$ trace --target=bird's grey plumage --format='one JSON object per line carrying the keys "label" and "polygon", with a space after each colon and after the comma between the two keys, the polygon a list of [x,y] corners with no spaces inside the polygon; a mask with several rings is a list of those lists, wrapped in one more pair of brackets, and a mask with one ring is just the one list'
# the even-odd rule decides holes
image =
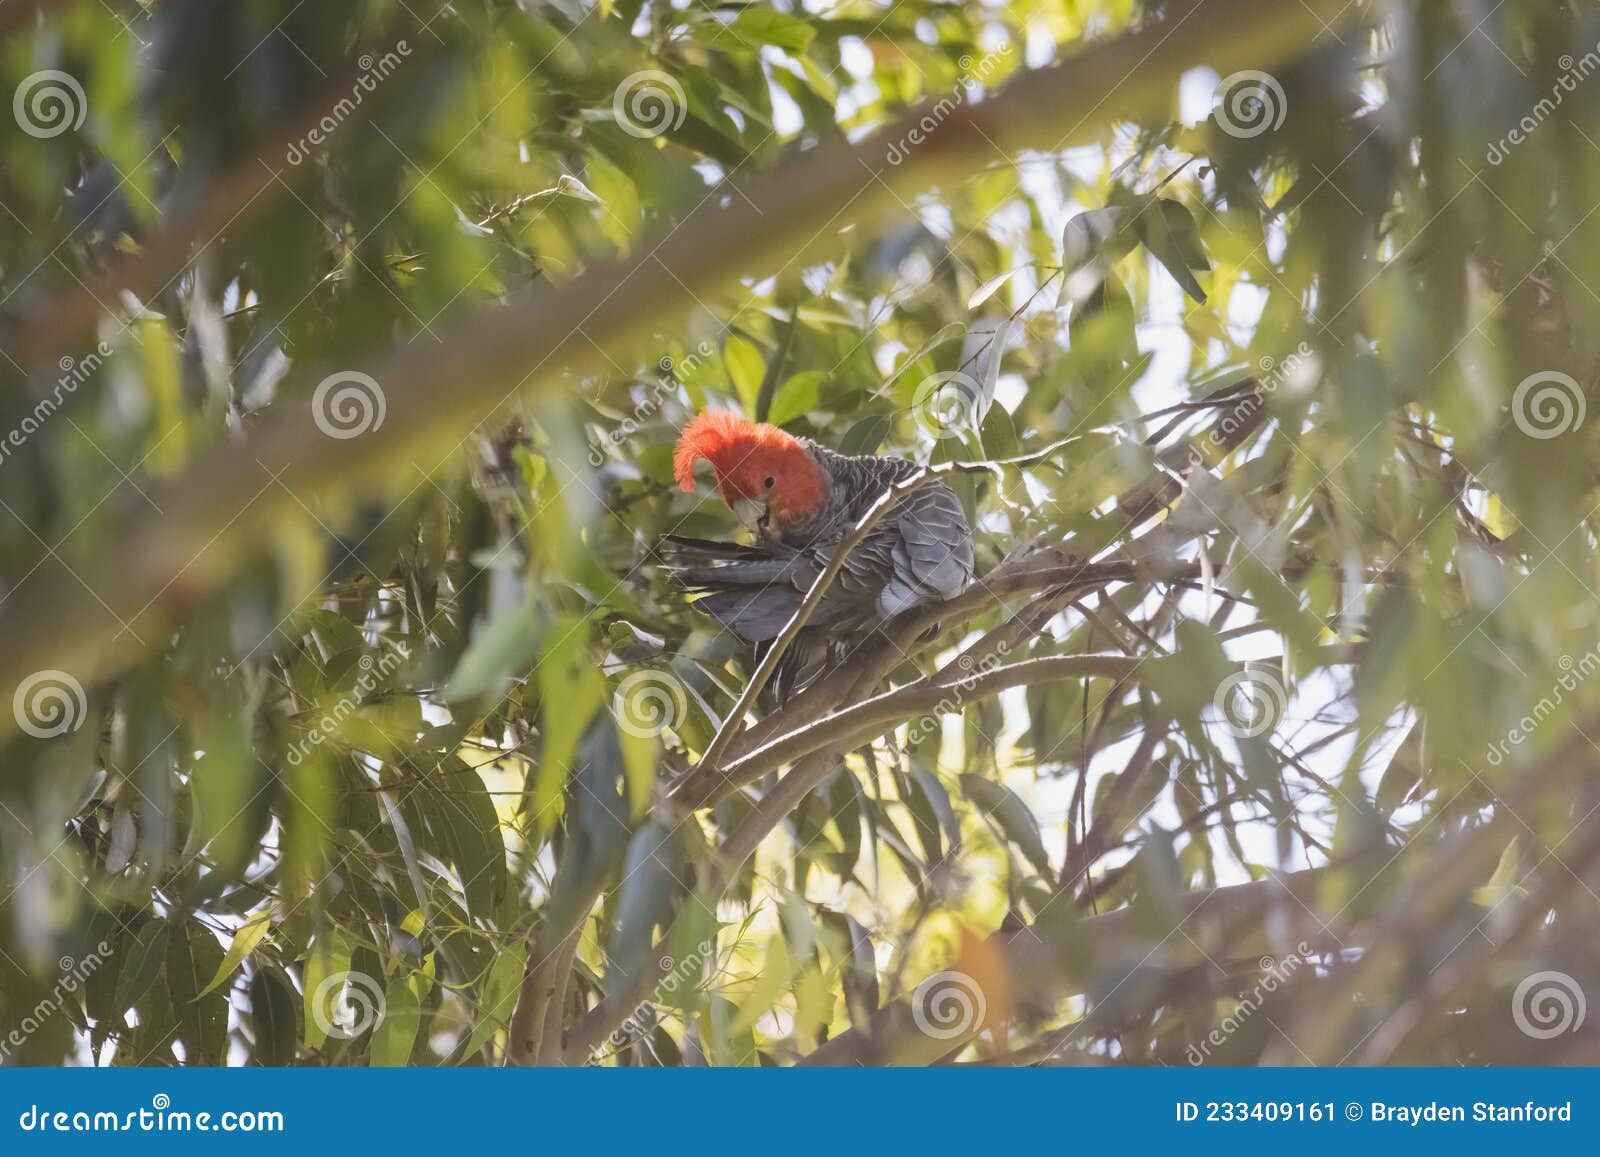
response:
{"label": "bird's grey plumage", "polygon": [[[811,517],[786,523],[780,532],[765,531],[757,545],[747,546],[668,536],[660,550],[673,581],[697,594],[694,606],[763,649],[782,631],[838,545],[889,487],[914,475],[919,467],[903,458],[841,455],[811,441],[801,440],[828,478],[829,497]],[[845,651],[869,629],[913,607],[954,597],[972,581],[974,561],[971,533],[960,501],[949,487],[937,481],[912,492],[882,518],[851,553],[776,671],[772,685],[780,701]]]}

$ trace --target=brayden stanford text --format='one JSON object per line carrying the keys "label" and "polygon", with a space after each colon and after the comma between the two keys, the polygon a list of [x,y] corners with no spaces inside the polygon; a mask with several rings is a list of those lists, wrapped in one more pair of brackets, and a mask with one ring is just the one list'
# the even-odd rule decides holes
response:
{"label": "brayden stanford text", "polygon": [[1479,1101],[1467,1106],[1442,1104],[1434,1101],[1424,1105],[1405,1105],[1370,1102],[1368,1118],[1375,1123],[1396,1123],[1414,1126],[1425,1124],[1467,1121],[1486,1122],[1570,1122],[1572,1118],[1572,1105],[1570,1100],[1559,1104],[1543,1105],[1527,1102],[1522,1104],[1508,1105]]}

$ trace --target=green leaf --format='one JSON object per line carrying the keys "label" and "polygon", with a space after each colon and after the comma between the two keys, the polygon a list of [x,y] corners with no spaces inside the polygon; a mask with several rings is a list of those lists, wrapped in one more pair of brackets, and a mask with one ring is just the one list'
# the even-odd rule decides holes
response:
{"label": "green leaf", "polygon": [[292,1065],[296,1058],[296,1043],[298,1036],[296,1009],[299,1001],[289,980],[276,968],[257,968],[250,985],[251,1020],[255,1042],[255,1059],[258,1064],[276,1067]]}
{"label": "green leaf", "polygon": [[1025,266],[1008,270],[984,282],[969,298],[966,304],[969,310],[975,310],[990,298],[997,291],[1014,277],[1022,268],[1032,268],[1029,266]]}
{"label": "green leaf", "polygon": [[529,945],[527,937],[519,937],[509,945],[498,950],[493,963],[485,974],[474,1013],[474,1027],[465,1052],[469,1056],[478,1052],[494,1034],[509,1025],[523,976]]}
{"label": "green leaf", "polygon": [[409,1063],[421,1024],[423,1003],[434,982],[434,955],[430,952],[421,968],[407,970],[390,980],[385,993],[383,1014],[374,1031],[371,1049],[371,1064],[375,1067],[399,1067]]}
{"label": "green leaf", "polygon": [[892,425],[892,419],[889,415],[876,414],[863,417],[851,425],[838,447],[838,453],[849,455],[873,453],[878,450]]}
{"label": "green leaf", "polygon": [[[1069,318],[1069,338],[1072,354],[1093,369],[1106,365],[1124,366],[1132,364],[1139,356],[1137,321],[1130,296],[1120,280],[1108,274],[1100,279],[1093,291],[1073,306]],[[1118,375],[1108,375],[1100,388],[1127,383],[1133,379]]]}
{"label": "green leaf", "polygon": [[696,38],[709,47],[726,52],[751,52],[767,44],[794,53],[803,53],[815,37],[815,29],[794,15],[766,8],[752,6],[743,9],[735,20],[729,24],[705,23],[696,28]]}
{"label": "green leaf", "polygon": [[639,733],[636,729],[624,729],[618,726],[615,730],[615,736],[622,758],[629,822],[636,822],[643,818],[649,805],[651,793],[656,783],[661,754],[661,743],[659,737]]}
{"label": "green leaf", "polygon": [[490,692],[501,693],[512,674],[527,666],[535,651],[541,634],[539,620],[532,603],[522,602],[500,612],[478,631],[447,682],[444,693],[447,702],[458,703]]}
{"label": "green leaf", "polygon": [[409,792],[403,795],[399,804],[395,802],[392,791],[385,790],[377,793],[398,847],[424,924],[431,923],[432,910],[417,851],[415,839],[405,813],[414,808],[414,802]]}
{"label": "green leaf", "polygon": [[723,353],[730,381],[747,413],[755,413],[762,381],[765,371],[765,360],[758,349],[750,342],[734,335],[727,340]]}
{"label": "green leaf", "polygon": [[590,658],[589,621],[583,617],[554,622],[538,671],[542,732],[541,756],[531,801],[536,825],[541,832],[551,831],[557,818],[554,805],[562,793],[578,743],[605,698],[605,679]]}
{"label": "green leaf", "polygon": [[226,981],[250,954],[272,930],[272,918],[276,912],[275,906],[253,917],[236,931],[231,944],[212,978],[197,995],[203,997]]}
{"label": "green leaf", "polygon": [[219,694],[219,702],[211,705],[198,729],[197,747],[205,754],[195,762],[189,788],[195,815],[189,846],[191,851],[205,850],[226,871],[241,869],[252,850],[253,834],[251,822],[261,766],[254,754],[251,730],[255,706],[230,686]]}
{"label": "green leaf", "polygon": [[154,920],[144,926],[128,944],[122,960],[116,988],[116,1004],[122,1008],[130,1008],[137,1004],[160,974],[166,959],[167,945],[172,926],[165,920]]}
{"label": "green leaf", "polygon": [[461,879],[471,914],[486,918],[496,911],[506,882],[505,851],[496,810],[480,776],[461,759],[453,757],[441,763],[442,783],[440,790],[428,797],[427,822],[435,828]]}
{"label": "green leaf", "polygon": [[1097,259],[1108,264],[1126,252],[1126,242],[1120,237],[1125,210],[1120,206],[1106,206],[1080,213],[1068,220],[1063,230],[1062,249],[1062,266],[1069,273]]}
{"label": "green leaf", "polygon": [[332,1023],[332,1005],[339,995],[332,978],[350,970],[351,949],[343,934],[331,928],[319,934],[307,957],[303,974],[304,1002],[306,1012],[302,1028],[304,1045],[309,1050],[320,1049],[328,1037],[328,1025]]}
{"label": "green leaf", "polygon": [[675,838],[676,825],[664,819],[654,819],[640,829],[629,843],[623,870],[623,883],[616,907],[616,930],[608,949],[616,975],[624,981],[639,974],[654,944],[653,929],[666,924],[671,916],[673,899],[682,893],[685,881],[690,878],[681,840]]}
{"label": "green leaf", "polygon": [[166,975],[179,1026],[179,1039],[184,1043],[189,1063],[201,1065],[218,1065],[222,1063],[227,1034],[228,1002],[223,991],[201,992],[205,979],[215,975],[221,965],[223,952],[212,933],[199,923],[192,921],[169,939],[166,961]]}
{"label": "green leaf", "polygon": [[780,426],[799,417],[818,406],[820,389],[825,376],[821,371],[803,371],[788,379],[777,392],[767,420],[772,424]]}
{"label": "green leaf", "polygon": [[1035,818],[1022,799],[1004,785],[975,774],[961,775],[962,790],[978,807],[995,820],[1008,839],[1018,847],[1042,877],[1053,878],[1054,873]]}
{"label": "green leaf", "polygon": [[1520,846],[1521,836],[1514,836],[1504,848],[1491,879],[1483,886],[1473,892],[1474,903],[1493,910],[1513,896],[1524,900],[1530,893],[1519,884],[1524,875],[1521,866]]}
{"label": "green leaf", "polygon": [[791,979],[791,967],[787,947],[782,936],[775,933],[768,941],[761,966],[749,991],[732,1020],[724,1031],[734,1037],[749,1035],[758,1022],[786,991]]}
{"label": "green leaf", "polygon": [[[1206,295],[1191,271],[1191,267],[1204,269],[1209,267],[1199,249],[1194,222],[1187,209],[1177,202],[1158,200],[1137,215],[1133,223],[1136,234],[1150,252],[1192,299],[1202,304],[1206,303]],[[1192,265],[1196,259],[1200,264]]]}

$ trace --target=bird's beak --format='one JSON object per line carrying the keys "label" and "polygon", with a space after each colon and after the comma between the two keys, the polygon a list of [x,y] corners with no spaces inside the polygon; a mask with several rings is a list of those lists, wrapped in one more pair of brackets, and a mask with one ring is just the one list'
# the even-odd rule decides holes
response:
{"label": "bird's beak", "polygon": [[753,529],[760,529],[767,512],[765,504],[749,499],[739,498],[732,501],[730,506],[736,518],[741,522]]}

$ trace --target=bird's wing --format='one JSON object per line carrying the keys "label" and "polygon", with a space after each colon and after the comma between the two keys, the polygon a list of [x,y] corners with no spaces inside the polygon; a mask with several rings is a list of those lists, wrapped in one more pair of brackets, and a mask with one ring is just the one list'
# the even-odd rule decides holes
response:
{"label": "bird's wing", "polygon": [[[960,500],[945,483],[937,481],[911,492],[879,522],[847,560],[838,581],[854,588],[860,597],[872,596],[877,614],[888,617],[916,604],[952,597],[966,587],[972,578],[974,557],[971,534]],[[829,471],[835,494],[845,496],[834,519],[833,540],[836,544],[889,488],[916,475],[922,467],[896,456],[843,456],[813,445],[812,451]]]}
{"label": "bird's wing", "polygon": [[[846,560],[835,583],[855,601],[870,606],[873,617],[890,617],[915,605],[948,598],[962,591],[972,579],[974,558],[971,535],[960,500],[944,483],[934,483],[910,494],[874,527]],[[828,557],[850,528],[843,527],[832,544],[818,548],[822,557]]]}
{"label": "bird's wing", "polygon": [[[815,553],[668,537],[655,550],[669,579],[693,595],[693,605],[752,642],[766,642],[776,637],[798,608],[824,566],[826,558]],[[826,628],[861,612],[864,598],[868,609],[882,583],[875,584],[865,596],[853,577],[846,585],[835,581],[808,621],[808,627]]]}
{"label": "bird's wing", "polygon": [[[958,498],[947,486],[937,483],[912,493],[852,550],[808,622],[809,628],[842,632],[871,624],[919,604],[952,597],[967,586],[973,573],[973,547],[965,515]],[[850,527],[841,524],[828,541],[801,550],[770,541],[752,547],[669,535],[656,550],[670,579],[696,596],[693,605],[752,642],[774,639],[794,613]]]}
{"label": "bird's wing", "polygon": [[896,553],[895,599],[917,591],[922,596],[914,601],[950,598],[964,589],[972,579],[974,563],[972,537],[961,503],[953,491],[942,483],[937,483],[911,494],[895,512],[895,527],[902,545]]}

